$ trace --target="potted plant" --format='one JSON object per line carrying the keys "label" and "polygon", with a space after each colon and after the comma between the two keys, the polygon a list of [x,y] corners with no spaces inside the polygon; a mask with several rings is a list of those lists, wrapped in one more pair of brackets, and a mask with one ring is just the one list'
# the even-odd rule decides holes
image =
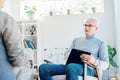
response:
{"label": "potted plant", "polygon": [[115,59],[113,59],[116,54],[117,53],[115,48],[110,47],[110,45],[108,45],[108,52],[110,65],[112,65],[114,67],[118,68],[118,66],[116,62],[113,60]]}
{"label": "potted plant", "polygon": [[24,9],[28,17],[29,15],[30,19],[33,19],[34,16],[36,11],[38,10],[34,7],[36,6],[29,7],[31,6],[24,6]]}
{"label": "potted plant", "polygon": [[[110,68],[109,66],[109,70],[115,71],[115,68],[118,68],[118,66],[116,62],[115,63],[114,58],[117,53],[115,48],[113,48],[109,45],[108,44],[108,49],[109,61],[110,65],[114,68]],[[117,80],[116,76],[113,77],[109,76],[111,77],[110,80],[114,80],[113,79]]]}
{"label": "potted plant", "polygon": [[96,9],[97,8],[93,7],[91,8],[93,13],[96,13]]}

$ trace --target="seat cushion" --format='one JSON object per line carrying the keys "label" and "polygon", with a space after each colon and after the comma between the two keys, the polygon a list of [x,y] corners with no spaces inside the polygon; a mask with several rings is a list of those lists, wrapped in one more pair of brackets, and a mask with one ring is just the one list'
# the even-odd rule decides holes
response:
{"label": "seat cushion", "polygon": [[[66,75],[55,75],[57,76],[53,76],[52,79],[53,80],[65,80]],[[88,76],[87,75],[87,80],[98,80],[96,77]],[[79,80],[83,80],[81,76],[79,76]]]}

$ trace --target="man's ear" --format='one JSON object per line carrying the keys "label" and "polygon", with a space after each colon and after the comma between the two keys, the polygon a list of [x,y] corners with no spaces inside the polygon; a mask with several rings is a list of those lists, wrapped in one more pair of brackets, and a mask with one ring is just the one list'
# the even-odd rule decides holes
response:
{"label": "man's ear", "polygon": [[100,28],[97,26],[96,29],[96,31]]}

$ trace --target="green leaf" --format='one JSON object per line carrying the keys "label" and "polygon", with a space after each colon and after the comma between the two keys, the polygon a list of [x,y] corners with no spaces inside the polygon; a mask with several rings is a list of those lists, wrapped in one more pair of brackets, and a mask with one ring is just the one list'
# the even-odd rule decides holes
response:
{"label": "green leaf", "polygon": [[114,61],[114,57],[117,53],[115,48],[113,48],[109,45],[108,44],[108,49],[109,61],[112,66],[117,68],[118,66],[116,62]]}
{"label": "green leaf", "polygon": [[37,10],[34,5],[33,7],[28,6],[24,6],[24,9],[27,14],[34,14]]}
{"label": "green leaf", "polygon": [[118,68],[118,66],[114,60],[112,59],[108,59],[110,60],[110,64],[114,67]]}

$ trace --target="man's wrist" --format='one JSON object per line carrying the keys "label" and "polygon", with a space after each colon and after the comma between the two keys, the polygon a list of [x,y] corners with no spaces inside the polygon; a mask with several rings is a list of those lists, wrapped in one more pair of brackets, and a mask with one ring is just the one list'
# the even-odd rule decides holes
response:
{"label": "man's wrist", "polygon": [[98,65],[99,61],[97,58],[94,64],[96,67]]}

